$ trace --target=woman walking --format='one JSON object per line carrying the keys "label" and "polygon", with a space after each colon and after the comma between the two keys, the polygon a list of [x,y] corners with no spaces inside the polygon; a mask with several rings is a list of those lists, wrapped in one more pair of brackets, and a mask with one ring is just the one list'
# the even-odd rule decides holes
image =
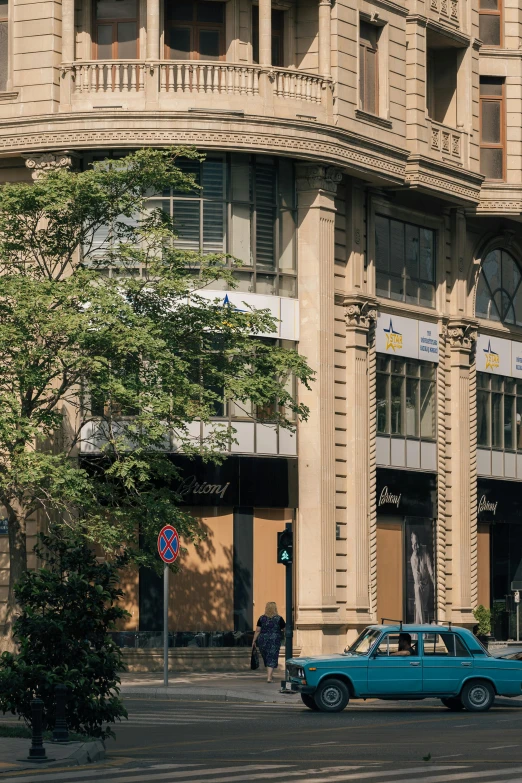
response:
{"label": "woman walking", "polygon": [[265,612],[258,620],[252,645],[252,649],[257,644],[262,656],[264,664],[267,669],[267,682],[273,682],[272,677],[273,671],[278,665],[278,660],[281,643],[281,633],[286,624],[282,617],[278,614],[277,607],[275,602],[268,602],[265,608]]}

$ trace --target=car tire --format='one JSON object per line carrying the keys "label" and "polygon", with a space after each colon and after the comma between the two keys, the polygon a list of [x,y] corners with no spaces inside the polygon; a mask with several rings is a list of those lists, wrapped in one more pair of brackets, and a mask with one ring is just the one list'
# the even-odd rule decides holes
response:
{"label": "car tire", "polygon": [[312,695],[301,693],[301,698],[304,705],[308,708],[313,711],[318,711],[319,709]]}
{"label": "car tire", "polygon": [[442,698],[441,701],[443,705],[452,711],[460,711],[464,709],[464,705],[459,697],[451,697],[449,698]]}
{"label": "car tire", "polygon": [[314,695],[314,701],[319,711],[326,712],[339,712],[345,709],[349,701],[349,692],[345,683],[337,679],[331,678],[322,682],[317,689]]}
{"label": "car tire", "polygon": [[475,680],[466,683],[461,693],[461,700],[465,709],[469,711],[479,712],[488,711],[493,704],[495,697],[495,690],[489,682],[482,680]]}

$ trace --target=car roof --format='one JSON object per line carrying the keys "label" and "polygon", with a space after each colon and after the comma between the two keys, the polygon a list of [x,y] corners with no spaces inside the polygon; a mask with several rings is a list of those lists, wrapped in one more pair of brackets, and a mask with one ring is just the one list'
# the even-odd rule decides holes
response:
{"label": "car roof", "polygon": [[379,624],[368,626],[367,630],[371,629],[373,630],[410,633],[428,632],[432,633],[441,632],[458,632],[460,633],[471,634],[470,630],[465,628],[448,623],[449,624],[408,624],[393,623],[389,624]]}

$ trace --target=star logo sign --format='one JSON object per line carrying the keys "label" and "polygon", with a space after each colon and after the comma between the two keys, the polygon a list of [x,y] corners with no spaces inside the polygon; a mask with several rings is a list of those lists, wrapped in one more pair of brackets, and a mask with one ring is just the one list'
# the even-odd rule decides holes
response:
{"label": "star logo sign", "polygon": [[489,339],[488,346],[484,351],[486,363],[485,365],[485,369],[493,369],[491,370],[499,369],[500,362],[499,359],[499,354],[494,351],[491,347],[491,342]]}
{"label": "star logo sign", "polygon": [[403,346],[403,335],[393,329],[392,320],[390,317],[389,329],[382,329],[386,335],[386,352],[390,349],[394,352],[397,350],[402,350]]}

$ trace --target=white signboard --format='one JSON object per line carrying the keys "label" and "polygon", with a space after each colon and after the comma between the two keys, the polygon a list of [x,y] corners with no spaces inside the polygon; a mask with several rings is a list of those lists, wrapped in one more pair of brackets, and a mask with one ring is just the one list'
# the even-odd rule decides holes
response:
{"label": "white signboard", "polygon": [[439,338],[438,325],[413,319],[392,315],[380,313],[378,317],[376,336],[376,348],[378,352],[394,356],[425,360],[437,363],[439,359]]}
{"label": "white signboard", "polygon": [[506,376],[512,375],[512,350],[511,341],[500,338],[492,337],[480,334],[477,340],[476,359],[477,371]]}
{"label": "white signboard", "polygon": [[238,310],[247,312],[251,308],[258,310],[268,310],[277,321],[275,331],[271,333],[264,334],[258,336],[273,337],[294,341],[299,341],[299,303],[298,299],[233,291],[219,291],[206,289],[195,292],[196,295],[209,300],[213,302],[217,300],[224,307],[231,307]]}
{"label": "white signboard", "polygon": [[511,376],[517,378],[522,378],[522,343],[511,341]]}

